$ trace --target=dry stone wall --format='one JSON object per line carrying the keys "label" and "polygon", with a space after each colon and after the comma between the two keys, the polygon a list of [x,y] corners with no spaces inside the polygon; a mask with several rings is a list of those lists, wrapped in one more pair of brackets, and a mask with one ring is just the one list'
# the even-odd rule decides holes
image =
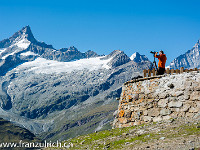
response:
{"label": "dry stone wall", "polygon": [[113,127],[117,127],[119,128],[132,126],[150,122],[157,122],[165,120],[168,120],[172,118],[183,117],[191,117],[196,118],[200,116],[200,73],[196,71],[192,72],[175,75],[168,75],[161,78],[157,78],[141,81],[132,81],[128,82],[123,85],[117,113],[115,119],[113,123]]}

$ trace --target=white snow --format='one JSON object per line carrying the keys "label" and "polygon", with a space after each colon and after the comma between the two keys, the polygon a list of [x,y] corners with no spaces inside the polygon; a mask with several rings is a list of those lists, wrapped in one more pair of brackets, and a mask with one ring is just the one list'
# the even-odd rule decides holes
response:
{"label": "white snow", "polygon": [[7,49],[5,48],[1,49],[0,50],[0,56],[1,54],[2,53]]}
{"label": "white snow", "polygon": [[38,55],[33,52],[29,51],[26,52],[20,54],[20,55],[25,56],[34,55]]}
{"label": "white snow", "polygon": [[28,48],[29,44],[30,46],[30,41],[29,41],[25,38],[22,39],[14,44],[15,45],[19,47],[20,48],[24,49]]}
{"label": "white snow", "polygon": [[13,55],[17,52],[15,51],[2,57],[2,59],[4,59],[10,55]]}
{"label": "white snow", "polygon": [[32,71],[36,73],[44,73],[46,74],[57,73],[65,72],[69,73],[75,70],[80,70],[87,69],[90,71],[101,69],[108,69],[110,68],[107,64],[112,58],[105,60],[101,60],[102,57],[94,57],[96,58],[82,59],[71,62],[60,62],[52,60],[47,60],[43,58],[38,58],[31,62],[28,62],[24,63],[16,68],[17,70],[20,69],[27,69],[28,73]]}
{"label": "white snow", "polygon": [[136,51],[135,53],[131,55],[130,59],[133,60],[136,56]]}
{"label": "white snow", "polygon": [[31,43],[27,38],[28,35],[24,33],[22,35],[18,37],[12,42],[12,46],[17,46],[19,48],[24,49],[28,48],[28,47],[30,44]]}

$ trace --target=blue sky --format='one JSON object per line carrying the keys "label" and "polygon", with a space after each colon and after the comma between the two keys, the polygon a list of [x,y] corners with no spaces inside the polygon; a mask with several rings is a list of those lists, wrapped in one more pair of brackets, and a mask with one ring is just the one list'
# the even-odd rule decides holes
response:
{"label": "blue sky", "polygon": [[47,0],[0,0],[0,40],[2,40],[9,37],[24,26],[29,24],[36,39],[53,45],[57,49],[72,46],[76,46],[82,53],[88,50],[92,50],[100,54],[108,54],[114,50],[119,49],[125,52],[129,56],[136,51],[147,56],[151,61],[153,58],[149,51],[153,50],[158,51],[163,49],[168,57],[167,65],[176,57],[184,53],[189,49],[191,49],[200,37],[200,20],[199,11],[200,1],[196,0],[129,0]]}

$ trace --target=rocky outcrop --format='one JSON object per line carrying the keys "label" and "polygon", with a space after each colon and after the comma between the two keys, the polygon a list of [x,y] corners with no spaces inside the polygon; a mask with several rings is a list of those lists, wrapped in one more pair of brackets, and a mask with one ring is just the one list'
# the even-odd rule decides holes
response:
{"label": "rocky outcrop", "polygon": [[30,51],[32,51],[37,54],[41,55],[41,57],[45,58],[45,59],[61,61],[62,62],[66,62],[73,61],[81,59],[95,57],[99,56],[98,54],[90,50],[84,53],[83,53],[79,51],[78,50],[78,49],[73,46],[72,46],[68,48],[63,48],[59,50],[55,50],[47,48],[43,49],[39,46],[37,45],[32,45],[32,47],[30,47]]}
{"label": "rocky outcrop", "polygon": [[165,120],[168,120],[172,118],[183,117],[188,117],[193,118],[200,117],[200,73],[196,71],[193,72],[180,74],[178,75],[170,75],[160,78],[156,78],[148,80],[132,82],[128,82],[123,85],[121,96],[119,101],[118,112],[115,119],[113,123],[113,127],[127,127],[141,124],[149,122],[157,122]]}

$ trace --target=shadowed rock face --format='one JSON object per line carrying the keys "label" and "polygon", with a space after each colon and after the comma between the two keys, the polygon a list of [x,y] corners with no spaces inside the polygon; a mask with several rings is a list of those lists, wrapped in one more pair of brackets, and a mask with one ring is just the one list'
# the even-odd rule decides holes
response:
{"label": "shadowed rock face", "polygon": [[[12,142],[14,142],[19,143],[21,139],[24,142],[41,142],[41,140],[40,140],[32,133],[26,129],[13,124],[14,123],[12,123],[1,118],[0,119],[0,135],[1,133],[0,139],[1,143]],[[21,149],[23,149],[22,147]]]}
{"label": "shadowed rock face", "polygon": [[[58,138],[56,139],[68,138],[80,134],[93,132],[96,129],[101,129],[103,125],[112,120],[112,114],[117,107],[115,98],[120,96],[121,90],[121,85],[133,77],[141,74],[143,69],[147,69],[151,65],[150,61],[139,63],[130,60],[130,59],[124,52],[117,50],[106,56],[101,56],[90,50],[84,53],[82,53],[74,47],[67,48],[63,48],[59,50],[54,49],[51,45],[39,42],[34,37],[28,25],[13,35],[11,38],[1,41],[0,56],[0,116],[9,119],[22,125],[34,133],[39,134],[44,138]],[[84,68],[71,68],[72,71],[66,71],[61,67],[62,72],[56,72],[56,66],[52,71],[51,67],[62,62],[69,62],[75,64],[74,66],[80,65]],[[92,68],[93,66],[85,68],[87,60],[94,57],[96,57],[92,63],[96,64],[96,61],[106,61],[107,63],[98,68]],[[47,70],[51,70],[47,73],[34,71],[41,67]],[[39,58],[42,61],[33,62]],[[47,68],[44,67],[44,61],[47,65]],[[82,63],[75,60],[83,60]],[[41,66],[37,66],[39,62]]]}

